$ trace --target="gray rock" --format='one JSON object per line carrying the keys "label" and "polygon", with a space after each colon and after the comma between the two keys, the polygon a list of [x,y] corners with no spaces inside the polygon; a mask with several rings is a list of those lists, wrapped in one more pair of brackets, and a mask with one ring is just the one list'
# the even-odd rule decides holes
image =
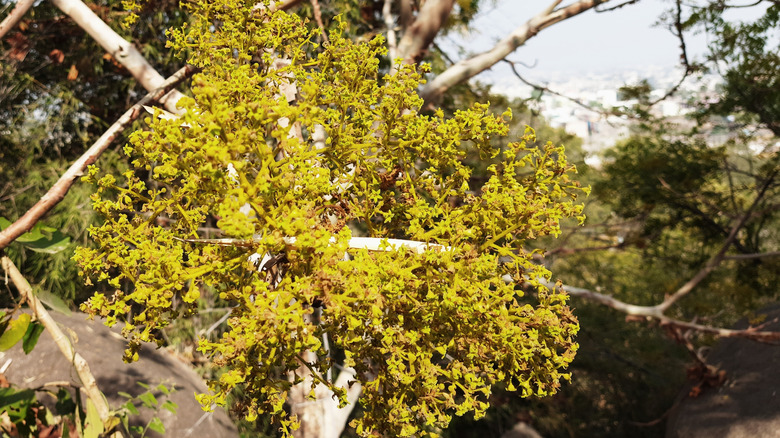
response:
{"label": "gray rock", "polygon": [[[709,363],[725,371],[727,380],[721,387],[704,389],[698,397],[689,397],[690,385],[683,390],[667,424],[667,438],[753,438],[780,437],[780,346],[764,344],[744,339],[723,339],[716,344],[707,359]],[[768,322],[780,316],[780,305],[775,305],[762,309],[759,313],[766,314]],[[764,330],[780,331],[780,323],[772,321]],[[747,321],[740,321],[734,328],[743,329],[748,327]]]}
{"label": "gray rock", "polygon": [[501,435],[501,438],[542,438],[542,436],[532,427],[526,423],[518,422],[512,429],[508,431]]}
{"label": "gray rock", "polygon": [[[237,428],[222,409],[216,408],[213,413],[204,412],[194,397],[195,393],[208,392],[205,383],[192,368],[165,350],[145,344],[139,354],[140,360],[129,365],[122,361],[125,342],[116,330],[109,329],[98,321],[87,321],[85,314],[77,313],[67,316],[51,312],[54,319],[76,340],[74,347],[87,361],[100,389],[104,392],[111,408],[114,409],[128,400],[117,393],[125,392],[135,396],[146,391],[138,382],[145,383],[153,388],[162,383],[169,387],[174,384],[176,391],[166,397],[158,390],[153,392],[160,403],[168,399],[179,405],[175,415],[162,408],[156,413],[151,410],[139,408],[140,416],[134,416],[130,418],[132,424],[145,426],[152,417],[156,416],[162,420],[168,437],[194,437],[225,438],[238,436]],[[56,346],[48,332],[43,332],[35,348],[29,355],[25,355],[20,343],[4,353],[0,353],[0,368],[9,363],[4,373],[7,379],[18,387],[35,388],[54,381],[68,381],[80,386],[80,381],[75,371]],[[146,436],[157,437],[162,436],[149,430]],[[48,405],[45,395],[38,398]]]}

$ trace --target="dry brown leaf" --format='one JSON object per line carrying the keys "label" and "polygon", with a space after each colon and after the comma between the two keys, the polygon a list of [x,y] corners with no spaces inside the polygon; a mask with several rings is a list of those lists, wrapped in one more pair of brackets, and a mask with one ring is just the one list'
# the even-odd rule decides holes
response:
{"label": "dry brown leaf", "polygon": [[77,79],[79,73],[77,68],[76,68],[75,64],[71,65],[71,66],[69,71],[67,77],[68,80],[73,81]]}
{"label": "dry brown leaf", "polygon": [[28,39],[20,32],[15,32],[8,36],[5,40],[10,44],[9,57],[12,59],[20,62],[24,60],[31,47]]}
{"label": "dry brown leaf", "polygon": [[57,49],[53,49],[48,55],[51,60],[55,63],[57,64],[61,64],[64,60],[65,55],[64,54],[61,50]]}

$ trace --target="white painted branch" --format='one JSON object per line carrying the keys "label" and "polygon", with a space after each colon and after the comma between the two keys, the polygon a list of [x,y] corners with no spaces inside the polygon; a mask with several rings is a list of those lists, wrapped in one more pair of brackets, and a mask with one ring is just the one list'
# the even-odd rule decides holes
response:
{"label": "white painted branch", "polygon": [[[394,251],[404,247],[420,254],[428,250],[434,249],[447,251],[451,248],[443,245],[410,240],[363,237],[352,237],[349,242],[349,248],[354,249],[365,249],[371,251]],[[229,246],[246,246],[249,244],[260,240],[260,236],[254,239],[237,239],[229,238],[207,239],[175,239],[186,242],[210,244]],[[284,237],[284,243],[293,247],[297,241],[297,237]],[[335,244],[336,240],[334,236],[330,241]],[[383,242],[388,243],[383,248]]]}
{"label": "white painted branch", "polygon": [[464,60],[459,61],[440,74],[421,90],[420,94],[427,103],[434,103],[451,87],[471,78],[499,62],[543,29],[577,15],[610,0],[580,0],[568,6],[555,10],[561,0],[556,0],[542,12],[514,30],[511,34],[502,40],[489,50]]}
{"label": "white painted branch", "polygon": [[[132,44],[121,37],[102,20],[85,4],[79,0],[51,0],[53,4],[72,19],[122,65],[127,69],[130,73],[146,90],[151,91],[162,86],[165,78],[160,74],[154,68]],[[179,114],[184,112],[176,107],[176,103],[183,96],[178,90],[172,90],[159,100],[169,112]]]}

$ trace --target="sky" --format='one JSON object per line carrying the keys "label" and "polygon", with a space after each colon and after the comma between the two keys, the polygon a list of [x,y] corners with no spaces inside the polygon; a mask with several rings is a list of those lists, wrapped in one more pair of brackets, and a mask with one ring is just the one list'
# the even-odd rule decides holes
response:
{"label": "sky", "polygon": [[[665,26],[656,24],[663,13],[673,5],[672,1],[656,0],[642,0],[637,3],[609,12],[600,13],[590,10],[549,27],[528,41],[511,55],[509,59],[536,66],[531,70],[520,66],[520,72],[528,77],[547,72],[559,72],[573,75],[590,72],[600,73],[617,70],[640,70],[647,67],[673,67],[679,64],[679,41]],[[488,5],[480,12],[472,27],[473,31],[465,35],[450,35],[438,42],[452,57],[459,59],[467,54],[458,52],[458,46],[463,46],[467,52],[473,53],[486,50],[517,27],[547,7],[550,0],[497,0],[495,6]],[[689,57],[694,58],[703,54],[706,48],[706,38],[702,35],[686,37]],[[511,75],[507,66],[498,65],[487,77],[502,77]],[[757,16],[757,11],[741,13]],[[561,6],[570,4],[572,0],[565,0]],[[618,4],[622,1],[612,1],[606,5]]]}

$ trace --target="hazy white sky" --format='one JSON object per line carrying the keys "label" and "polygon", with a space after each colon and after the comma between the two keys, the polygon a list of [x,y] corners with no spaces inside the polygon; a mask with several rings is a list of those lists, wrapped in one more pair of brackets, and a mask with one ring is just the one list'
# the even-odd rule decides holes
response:
{"label": "hazy white sky", "polygon": [[[601,72],[619,69],[641,69],[647,66],[673,67],[679,63],[679,41],[664,25],[655,25],[663,13],[673,5],[672,1],[656,0],[642,0],[637,3],[609,12],[600,13],[590,10],[545,29],[512,54],[509,59],[530,64],[537,63],[533,70],[521,68],[521,72],[532,73],[555,71],[570,73]],[[457,46],[461,45],[469,52],[474,53],[487,49],[514,29],[547,7],[551,0],[498,0],[495,6],[485,6],[473,24],[474,31],[467,35],[451,35],[441,40],[440,44],[452,57],[459,59],[466,55],[457,53]],[[689,56],[694,57],[703,54],[706,48],[706,39],[702,35],[686,37]],[[509,74],[506,66],[498,65],[489,76],[503,77]],[[564,0],[563,5],[570,4]]]}

